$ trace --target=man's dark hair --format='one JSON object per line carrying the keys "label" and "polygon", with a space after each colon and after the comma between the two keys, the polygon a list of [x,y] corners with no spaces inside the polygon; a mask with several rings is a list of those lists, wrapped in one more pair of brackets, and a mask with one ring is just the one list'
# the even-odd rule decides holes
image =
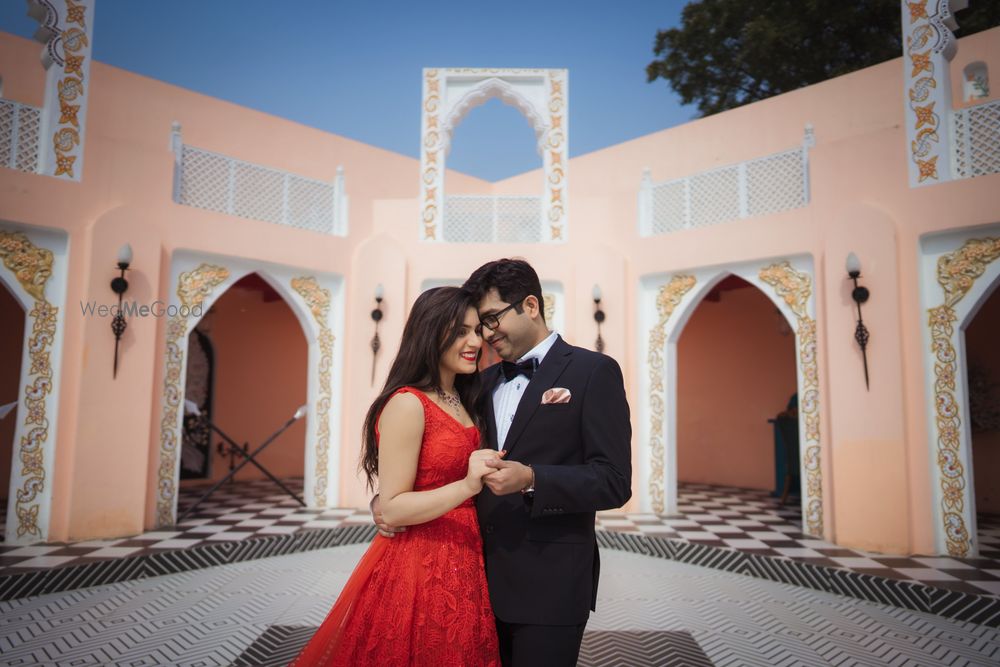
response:
{"label": "man's dark hair", "polygon": [[520,301],[529,296],[535,296],[538,301],[543,324],[545,322],[544,305],[540,281],[537,274],[528,262],[518,259],[500,259],[486,263],[476,270],[463,285],[463,289],[471,293],[476,303],[480,302],[491,289],[496,288],[501,299],[510,304],[517,303],[516,312],[522,312]]}

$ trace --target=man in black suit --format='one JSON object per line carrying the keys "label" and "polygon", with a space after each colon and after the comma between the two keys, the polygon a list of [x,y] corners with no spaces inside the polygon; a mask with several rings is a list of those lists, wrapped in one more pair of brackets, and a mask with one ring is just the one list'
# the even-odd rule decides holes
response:
{"label": "man in black suit", "polygon": [[483,445],[508,451],[506,457],[495,464],[498,470],[484,478],[486,486],[476,501],[483,540],[490,597],[497,623],[503,665],[575,665],[590,610],[595,610],[600,559],[595,538],[595,511],[620,507],[631,497],[631,425],[620,365],[608,356],[570,345],[548,330],[544,317],[542,294],[537,274],[526,261],[503,259],[481,266],[463,286],[477,296],[484,338],[504,361],[483,372],[482,412],[488,433]]}
{"label": "man in black suit", "polygon": [[[541,287],[536,272],[523,260],[502,259],[478,268],[463,286],[477,297],[483,337],[504,361],[485,370],[479,408],[487,429],[484,447],[507,450],[505,458],[494,463],[497,470],[484,478],[486,486],[476,500],[483,540],[489,591],[496,620],[502,661],[506,667],[575,665],[589,614],[596,607],[599,561],[595,532],[595,511],[620,507],[631,497],[631,425],[620,365],[608,356],[570,345],[548,329],[544,317]],[[383,535],[396,530],[382,523],[376,506],[372,508]]]}

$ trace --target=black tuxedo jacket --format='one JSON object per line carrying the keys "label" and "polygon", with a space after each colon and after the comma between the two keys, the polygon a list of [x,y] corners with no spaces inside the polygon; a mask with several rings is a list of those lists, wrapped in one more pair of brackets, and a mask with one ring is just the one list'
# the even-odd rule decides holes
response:
{"label": "black tuxedo jacket", "polygon": [[[504,622],[549,625],[573,625],[585,622],[596,603],[600,560],[595,537],[595,511],[621,507],[631,496],[631,429],[622,373],[616,361],[608,356],[570,345],[558,338],[543,360],[523,393],[505,442],[506,459],[532,465],[536,477],[533,499],[518,493],[498,497],[485,487],[476,500],[483,541],[489,592],[495,615]],[[483,390],[478,407],[487,427],[483,446],[496,449],[497,436],[492,391],[503,380],[499,363],[483,372]],[[569,403],[541,405],[543,393],[554,386],[568,389],[572,395]]]}

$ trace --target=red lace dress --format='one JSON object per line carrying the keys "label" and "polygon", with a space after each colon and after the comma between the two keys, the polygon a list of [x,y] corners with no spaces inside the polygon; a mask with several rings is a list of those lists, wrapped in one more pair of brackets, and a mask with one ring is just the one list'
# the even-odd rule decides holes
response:
{"label": "red lace dress", "polygon": [[[500,666],[494,618],[488,596],[481,539],[472,498],[435,520],[412,527],[390,539],[378,535],[356,568],[327,618],[292,664],[296,667],[307,666],[483,665]],[[406,388],[399,390],[415,394],[423,403],[425,424],[414,487],[415,491],[434,489],[465,477],[469,456],[479,445],[478,429],[463,426],[418,390]]]}

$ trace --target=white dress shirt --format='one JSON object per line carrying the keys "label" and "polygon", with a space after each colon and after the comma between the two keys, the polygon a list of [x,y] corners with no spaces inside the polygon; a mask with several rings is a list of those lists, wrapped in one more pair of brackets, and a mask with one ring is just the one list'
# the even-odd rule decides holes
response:
{"label": "white dress shirt", "polygon": [[[496,423],[497,441],[498,449],[503,449],[505,441],[516,411],[529,380],[523,375],[519,375],[508,381],[499,383],[495,389],[492,398]],[[536,359],[539,366],[555,342],[558,336],[557,332],[551,332],[547,337],[515,362],[519,363],[532,359]]]}

